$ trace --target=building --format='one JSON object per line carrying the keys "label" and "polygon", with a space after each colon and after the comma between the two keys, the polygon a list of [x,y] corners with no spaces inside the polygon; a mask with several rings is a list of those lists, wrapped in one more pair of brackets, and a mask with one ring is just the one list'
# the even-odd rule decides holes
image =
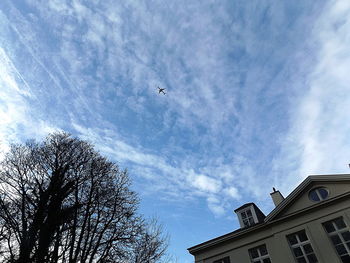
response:
{"label": "building", "polygon": [[350,263],[350,174],[342,175],[323,175],[309,176],[285,198],[279,191],[275,190],[270,194],[276,206],[266,217],[254,203],[245,204],[235,210],[241,227],[240,229],[189,248],[189,252],[194,255],[196,263],[271,263],[312,263],[316,262],[323,263]]}

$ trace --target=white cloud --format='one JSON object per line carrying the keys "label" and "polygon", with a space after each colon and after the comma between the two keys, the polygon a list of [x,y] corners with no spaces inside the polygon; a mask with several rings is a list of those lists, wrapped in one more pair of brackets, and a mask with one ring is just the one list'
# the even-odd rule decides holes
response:
{"label": "white cloud", "polygon": [[230,187],[224,189],[224,190],[227,195],[235,199],[240,199],[241,197],[241,195],[239,193],[237,188],[232,186]]}
{"label": "white cloud", "polygon": [[205,175],[194,175],[196,176],[191,176],[190,180],[191,180],[193,186],[199,189],[200,191],[212,193],[218,193],[221,189],[221,183],[220,181],[213,178],[209,177]]}
{"label": "white cloud", "polygon": [[[21,123],[31,115],[46,118],[32,123],[54,123],[58,126],[75,129],[79,134],[97,144],[100,150],[122,163],[132,163],[134,170],[141,174],[143,169],[145,178],[158,189],[181,195],[206,197],[213,196],[223,199],[218,207],[232,206],[229,201],[248,198],[257,199],[267,195],[267,186],[271,187],[273,178],[270,174],[270,161],[278,151],[277,141],[285,130],[277,128],[283,121],[278,113],[284,109],[288,89],[275,88],[285,84],[285,78],[293,66],[284,61],[296,50],[300,28],[288,20],[282,3],[270,5],[262,2],[258,9],[245,3],[244,8],[238,3],[233,5],[184,5],[180,3],[164,4],[159,2],[117,3],[107,0],[100,3],[77,1],[38,1],[27,0],[33,9],[32,17],[37,17],[37,21],[47,20],[45,29],[29,20],[19,12],[10,13],[8,17],[14,29],[19,19],[29,33],[25,32],[18,26],[18,37],[41,72],[25,69],[30,77],[44,79],[44,85],[52,84],[52,88],[30,89],[32,96],[42,96],[35,110],[23,101],[24,108],[15,119]],[[318,88],[313,88],[305,91],[304,101],[292,105],[299,110],[293,117],[293,127],[285,140],[283,148],[289,149],[288,156],[303,155],[302,173],[327,161],[319,154],[328,146],[316,143],[322,138],[339,142],[345,139],[330,137],[317,128],[321,115],[326,116],[321,127],[338,126],[338,119],[325,115],[324,104],[318,97],[333,97]],[[318,87],[316,79],[325,71],[339,79],[345,76],[347,61],[337,58],[341,52],[338,41],[330,41],[333,36],[329,35],[320,21],[319,27],[327,34],[318,36],[324,43],[324,59],[309,80],[313,87]],[[274,166],[279,176],[285,165],[297,166],[298,159],[288,163],[284,158],[283,162],[275,161]],[[329,15],[334,17],[345,14],[344,7],[334,7]],[[156,96],[156,85],[167,88],[168,96]],[[337,108],[342,102],[329,101],[327,105]],[[54,103],[52,115],[46,114],[51,105],[51,98]],[[290,27],[285,30],[279,29],[284,22]],[[339,22],[334,25],[340,30],[345,26]],[[297,181],[292,174],[285,181]],[[40,35],[48,35],[41,42]],[[51,115],[60,116],[59,122]],[[337,115],[344,117],[341,109]],[[338,67],[345,69],[334,71]]]}
{"label": "white cloud", "polygon": [[[140,146],[130,145],[114,131],[105,129],[88,128],[73,122],[73,128],[77,131],[79,136],[92,142],[97,148],[100,151],[111,159],[131,169],[133,175],[147,180],[143,182],[143,190],[159,194],[161,193],[162,198],[170,197],[181,202],[187,199],[191,199],[201,197],[207,198],[208,207],[216,216],[220,216],[231,211],[232,201],[242,198],[237,187],[226,185],[227,176],[219,176],[223,171],[222,167],[214,167],[206,166],[199,172],[194,171],[193,164],[189,163],[185,160],[179,164],[173,165],[163,156],[158,155],[154,153],[145,153],[148,151]],[[208,174],[200,173],[204,172]]]}
{"label": "white cloud", "polygon": [[0,48],[0,87],[1,85],[0,94],[0,152],[2,154],[8,150],[9,143],[14,143],[22,141],[23,139],[34,138],[40,138],[50,132],[51,132],[57,129],[45,121],[35,118],[27,102],[27,98],[35,99],[33,95],[30,92],[29,86],[25,80],[18,71],[15,66],[2,48]]}
{"label": "white cloud", "polygon": [[[349,1],[331,1],[325,9],[319,3],[298,5],[291,1],[261,1],[256,2],[233,1],[197,3],[182,1],[146,1],[128,2],[108,0],[100,1],[59,0],[43,1],[26,0],[31,14],[22,11],[20,5],[5,0],[6,11],[0,11],[1,26],[0,45],[4,49],[0,55],[0,85],[0,132],[1,140],[8,141],[39,136],[56,127],[63,127],[94,143],[101,152],[124,167],[128,167],[143,192],[152,191],[152,199],[163,198],[179,202],[206,200],[207,208],[217,216],[231,214],[232,208],[246,202],[264,200],[272,186],[288,191],[308,173],[339,171],[349,155],[347,139],[349,132],[347,109],[350,102],[347,92],[349,61]],[[167,96],[157,96],[157,85],[167,88]],[[310,69],[306,82],[300,75]],[[305,84],[300,91],[293,81]],[[310,28],[314,28],[313,34],[309,34]],[[293,9],[293,17],[288,13]]]}
{"label": "white cloud", "polygon": [[227,207],[225,207],[222,203],[223,201],[218,199],[218,198],[211,196],[210,195],[207,199],[208,204],[208,208],[213,212],[215,216],[222,216],[226,214],[227,212]]}
{"label": "white cloud", "polygon": [[292,106],[297,109],[292,116],[292,126],[283,143],[284,151],[278,160],[280,171],[285,171],[290,176],[280,176],[279,183],[285,191],[289,191],[305,177],[311,174],[349,173],[347,165],[350,160],[350,144],[349,140],[350,128],[349,106],[350,102],[350,91],[349,87],[350,79],[350,2],[345,0],[335,0],[329,2],[325,8],[323,13],[318,19],[314,26],[313,36],[317,45],[315,64],[305,83],[303,95],[298,103]]}

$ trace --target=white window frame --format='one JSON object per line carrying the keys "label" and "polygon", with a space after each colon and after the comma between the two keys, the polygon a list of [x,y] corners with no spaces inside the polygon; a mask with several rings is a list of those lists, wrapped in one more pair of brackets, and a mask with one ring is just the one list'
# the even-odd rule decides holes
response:
{"label": "white window frame", "polygon": [[[250,206],[249,206],[241,210],[237,211],[237,212],[239,215],[239,221],[242,228],[247,227],[249,227],[257,223],[258,222],[256,212],[255,214],[255,210],[252,205]],[[252,215],[253,221],[255,223],[251,224],[250,225],[250,222],[248,226],[245,225],[243,220],[242,213],[246,213],[249,209]],[[248,221],[249,223],[249,220]]]}
{"label": "white window frame", "polygon": [[[240,211],[240,215],[244,226],[247,227],[254,225],[255,222],[253,214],[251,210],[252,209],[246,209],[242,211]],[[250,211],[251,215],[252,216],[248,216],[248,211]],[[245,214],[246,218],[243,218],[242,214]],[[250,219],[252,219],[253,223],[250,222]],[[247,226],[245,223],[243,222],[247,222]]]}
{"label": "white window frame", "polygon": [[[309,238],[305,230],[302,230],[288,235],[287,238],[287,239],[292,252],[293,256],[296,261],[297,262],[299,258],[303,257],[306,261],[308,263],[310,263],[308,258],[306,257],[309,255],[314,254],[316,258],[317,258],[316,254]],[[303,246],[307,244],[311,244],[310,245],[313,251],[312,253],[306,253]],[[294,235],[295,235],[296,239],[297,239],[297,243],[292,245],[289,240],[288,237]],[[296,257],[294,251],[295,248],[299,248],[298,247],[300,248],[302,252],[302,256]],[[301,233],[304,232],[307,238],[307,240],[305,241],[300,241],[299,237],[299,233]]]}
{"label": "white window frame", "polygon": [[[252,263],[263,263],[263,260],[266,259],[270,259],[271,262],[271,259],[269,255],[269,253],[267,249],[266,244],[264,244],[250,249],[249,248],[249,252],[250,258]],[[258,257],[253,259],[251,254],[251,250],[254,250],[252,249],[257,249],[258,255],[259,255]],[[265,248],[267,252],[267,254],[265,255],[261,255],[260,247],[265,246]]]}
{"label": "white window frame", "polygon": [[[350,232],[350,228],[349,227],[346,223],[343,217],[342,216],[326,222],[323,224],[327,223],[331,223],[333,226],[335,230],[334,232],[328,233],[326,229],[325,230],[336,252],[340,259],[341,259],[342,256],[349,255],[350,257],[350,250],[347,245],[346,243],[349,243],[349,241],[347,241],[343,238],[342,233],[346,232]],[[336,246],[342,244],[345,248],[347,253],[345,254],[339,255],[338,251],[336,250]],[[344,228],[339,229],[336,224],[335,221],[337,219],[341,218],[346,227]],[[331,239],[332,236],[334,236],[336,235],[340,238],[341,242],[340,244],[334,245]],[[325,226],[324,227],[325,229]]]}

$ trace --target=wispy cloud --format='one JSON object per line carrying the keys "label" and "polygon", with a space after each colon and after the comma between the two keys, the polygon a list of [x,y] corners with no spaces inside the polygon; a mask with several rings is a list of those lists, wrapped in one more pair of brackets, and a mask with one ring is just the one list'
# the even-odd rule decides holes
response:
{"label": "wispy cloud", "polygon": [[[200,3],[186,1],[173,3],[154,1],[123,2],[107,1],[100,3],[73,1],[27,1],[21,4],[5,0],[2,7],[2,62],[8,70],[3,72],[2,80],[7,88],[3,91],[6,102],[2,108],[3,116],[13,116],[11,121],[6,121],[7,137],[17,137],[19,128],[8,123],[25,123],[26,136],[38,130],[29,123],[38,123],[43,127],[55,127],[75,132],[99,145],[99,149],[119,161],[131,165],[141,178],[163,194],[205,198],[209,208],[217,214],[222,214],[223,208],[228,214],[235,203],[229,205],[229,200],[265,200],[266,190],[274,185],[287,191],[308,173],[341,170],[339,164],[345,161],[348,151],[345,143],[348,129],[346,113],[347,97],[345,93],[348,78],[346,73],[347,63],[348,10],[345,1],[330,1],[323,10],[325,4],[299,3],[229,1]],[[157,96],[157,85],[167,88],[167,96]],[[17,95],[10,97],[10,90],[15,90]]]}
{"label": "wispy cloud", "polygon": [[[350,148],[347,139],[350,127],[347,111],[350,100],[349,90],[350,46],[350,8],[347,0],[311,1],[187,1],[81,1],[77,0],[25,1],[2,0],[0,4],[0,139],[4,149],[9,142],[41,137],[48,131],[64,129],[93,142],[99,150],[124,167],[128,167],[136,185],[151,200],[163,200],[174,205],[174,201],[188,206],[205,203],[205,208],[221,219],[233,214],[231,210],[245,202],[256,201],[265,212],[273,208],[267,192],[274,186],[287,193],[308,174],[346,172]],[[167,88],[167,96],[157,94],[157,86]]]}
{"label": "wispy cloud", "polygon": [[0,150],[2,155],[8,149],[9,143],[14,143],[18,142],[22,139],[29,138],[38,138],[54,130],[55,129],[43,120],[35,118],[27,101],[33,99],[33,96],[28,88],[28,84],[18,71],[3,49],[0,46],[0,87],[1,85],[0,94]]}
{"label": "wispy cloud", "polygon": [[[325,8],[325,12],[320,16],[314,26],[312,36],[315,42],[317,49],[315,62],[310,73],[305,80],[303,90],[299,100],[295,105],[295,110],[292,114],[291,127],[283,143],[284,150],[278,159],[279,169],[291,173],[288,181],[279,180],[284,189],[289,189],[303,178],[310,174],[347,173],[350,153],[350,144],[347,137],[350,132],[349,114],[350,96],[349,90],[350,76],[348,72],[350,65],[350,5],[349,1],[335,0],[329,2]],[[293,184],[288,185],[292,180]]]}
{"label": "wispy cloud", "polygon": [[[138,145],[133,146],[127,144],[116,134],[111,130],[94,129],[83,127],[77,124],[72,124],[79,136],[90,141],[104,154],[113,160],[117,160],[119,164],[127,166],[132,170],[133,176],[137,176],[142,182],[143,187],[148,190],[152,194],[160,193],[169,195],[174,198],[174,201],[182,202],[187,199],[192,199],[198,197],[204,197],[208,196],[208,206],[214,213],[218,212],[222,215],[223,207],[228,208],[228,204],[230,200],[237,200],[241,198],[237,188],[225,184],[228,178],[224,175],[230,171],[223,171],[223,167],[204,167],[196,172],[193,166],[185,160],[175,166],[171,164],[165,157],[155,154],[146,149]],[[220,205],[221,210],[217,209]]]}

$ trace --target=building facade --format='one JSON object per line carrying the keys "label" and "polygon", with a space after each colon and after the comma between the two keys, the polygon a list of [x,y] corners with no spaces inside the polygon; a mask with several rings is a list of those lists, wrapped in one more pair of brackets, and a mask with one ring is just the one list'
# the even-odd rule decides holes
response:
{"label": "building facade", "polygon": [[189,248],[189,252],[194,256],[196,263],[290,263],[350,263],[350,174],[340,175],[317,175],[308,177],[285,198],[276,189],[270,194],[276,206],[266,217],[254,203],[245,204],[235,210],[239,220],[241,228],[235,231]]}

